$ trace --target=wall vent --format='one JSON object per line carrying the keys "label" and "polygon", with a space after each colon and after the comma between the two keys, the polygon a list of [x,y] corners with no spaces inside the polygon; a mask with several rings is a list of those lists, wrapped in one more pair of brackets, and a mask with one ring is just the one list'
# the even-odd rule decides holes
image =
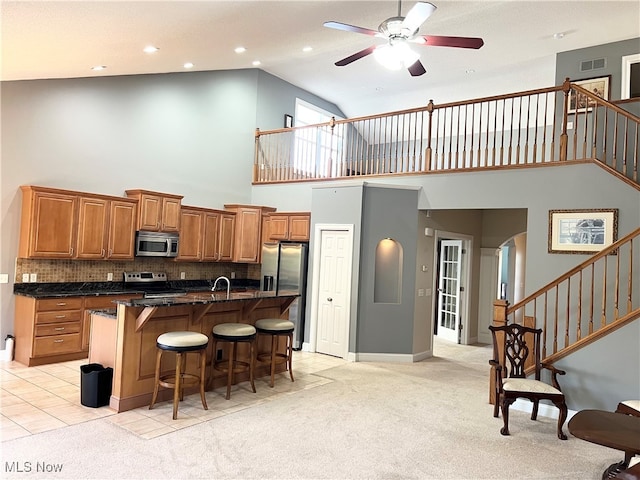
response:
{"label": "wall vent", "polygon": [[580,70],[581,72],[594,70],[598,69],[602,69],[606,67],[606,58],[600,58],[598,59],[586,60],[580,62]]}

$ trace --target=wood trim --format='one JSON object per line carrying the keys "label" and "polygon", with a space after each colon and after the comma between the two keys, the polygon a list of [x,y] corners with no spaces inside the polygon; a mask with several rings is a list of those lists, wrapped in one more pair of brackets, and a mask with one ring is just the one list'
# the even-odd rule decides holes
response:
{"label": "wood trim", "polygon": [[151,318],[156,312],[158,307],[144,307],[143,311],[140,313],[136,319],[136,323],[135,332],[141,331],[144,326]]}

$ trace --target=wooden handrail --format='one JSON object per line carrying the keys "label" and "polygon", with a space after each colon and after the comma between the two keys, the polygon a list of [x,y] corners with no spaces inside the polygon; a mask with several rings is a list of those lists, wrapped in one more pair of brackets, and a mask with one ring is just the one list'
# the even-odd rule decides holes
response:
{"label": "wooden handrail", "polygon": [[507,308],[507,315],[519,309],[545,292],[548,291],[600,259],[609,255],[621,246],[640,234],[640,227],[620,239],[605,249],[602,250],[556,279],[536,291],[517,303]]}

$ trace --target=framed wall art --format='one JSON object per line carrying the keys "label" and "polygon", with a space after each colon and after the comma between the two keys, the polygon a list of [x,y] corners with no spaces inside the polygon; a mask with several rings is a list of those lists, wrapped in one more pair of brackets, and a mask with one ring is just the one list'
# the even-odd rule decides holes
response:
{"label": "framed wall art", "polygon": [[617,239],[618,209],[577,209],[573,210],[549,210],[548,247],[548,253],[574,253],[585,254],[597,252],[614,243]]}
{"label": "framed wall art", "polygon": [[[606,100],[609,100],[610,94],[610,81],[611,75],[574,81],[571,82]],[[569,91],[569,102],[568,113],[570,114],[591,112],[592,107],[595,106],[595,102],[589,100],[587,96],[583,94],[576,94],[573,89]]]}

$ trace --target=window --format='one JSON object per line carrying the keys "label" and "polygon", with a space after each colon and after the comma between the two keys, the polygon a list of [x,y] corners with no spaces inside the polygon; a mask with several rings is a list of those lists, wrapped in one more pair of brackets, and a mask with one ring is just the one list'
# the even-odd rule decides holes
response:
{"label": "window", "polygon": [[[295,130],[293,164],[297,174],[309,174],[315,177],[331,177],[336,175],[338,161],[340,157],[344,129],[343,125],[338,125],[333,128],[327,125],[321,127]],[[297,98],[295,110],[295,127],[321,124],[330,122],[332,117],[338,120],[342,118]]]}

